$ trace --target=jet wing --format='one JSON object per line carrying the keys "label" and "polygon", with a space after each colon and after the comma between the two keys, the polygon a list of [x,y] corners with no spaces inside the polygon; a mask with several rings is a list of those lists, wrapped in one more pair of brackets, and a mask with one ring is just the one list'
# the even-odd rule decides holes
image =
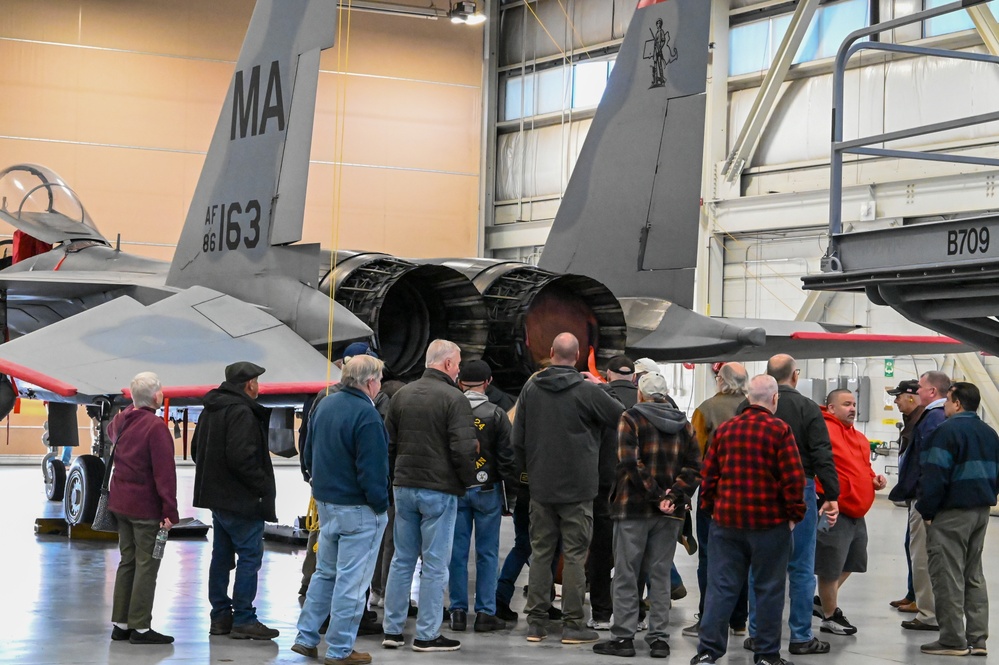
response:
{"label": "jet wing", "polygon": [[22,396],[88,404],[97,395],[120,395],[138,371],[155,371],[168,391],[178,397],[194,396],[221,383],[225,365],[241,360],[251,361],[268,369],[262,380],[263,394],[285,391],[303,394],[317,391],[329,381],[339,379],[339,372],[318,352],[288,327],[260,308],[204,287],[192,287],[146,307],[131,297],[122,296],[23,337],[0,345],[0,372],[12,375]]}
{"label": "jet wing", "polygon": [[164,275],[159,275],[141,272],[113,271],[48,271],[0,272],[0,289],[8,290],[8,301],[63,300],[86,297],[113,290],[134,287],[159,292],[161,298],[179,292],[177,288],[164,286]]}
{"label": "jet wing", "polygon": [[733,319],[703,316],[669,301],[641,298],[621,298],[621,302],[628,325],[628,353],[634,357],[645,356],[661,362],[762,361],[778,353],[787,353],[798,359],[841,357],[862,357],[971,352],[973,348],[951,338],[933,335],[874,335],[847,331],[848,327],[809,322],[755,319]]}

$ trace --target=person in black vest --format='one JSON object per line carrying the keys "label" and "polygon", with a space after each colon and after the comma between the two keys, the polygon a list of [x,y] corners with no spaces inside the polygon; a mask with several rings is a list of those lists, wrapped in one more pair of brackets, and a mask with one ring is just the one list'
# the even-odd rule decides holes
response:
{"label": "person in black vest", "polygon": [[505,629],[506,623],[496,616],[496,589],[498,569],[500,529],[503,509],[503,486],[501,480],[510,481],[516,478],[515,460],[510,439],[511,425],[506,412],[488,400],[486,390],[491,381],[491,369],[485,361],[474,360],[463,363],[458,378],[459,387],[464,390],[472,409],[476,434],[479,444],[479,453],[476,463],[476,482],[482,484],[471,488],[459,499],[449,571],[450,626],[453,631],[466,630],[468,605],[468,560],[473,526],[475,535],[476,571],[475,607],[476,615],[474,626],[476,633]]}

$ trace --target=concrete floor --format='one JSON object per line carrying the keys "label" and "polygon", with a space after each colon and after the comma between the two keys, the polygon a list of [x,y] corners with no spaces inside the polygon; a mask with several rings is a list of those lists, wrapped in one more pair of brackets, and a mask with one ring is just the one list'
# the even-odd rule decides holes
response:
{"label": "concrete floor", "polygon": [[[286,545],[267,543],[257,600],[260,619],[283,633],[275,642],[247,642],[208,636],[209,610],[205,591],[211,544],[206,540],[170,541],[159,576],[152,627],[177,638],[172,646],[141,646],[110,642],[110,605],[118,553],[115,543],[70,541],[62,537],[33,535],[34,518],[61,514],[60,506],[46,502],[39,466],[0,466],[0,499],[6,507],[0,519],[4,534],[0,551],[0,663],[59,664],[188,662],[193,663],[299,663],[310,662],[290,651],[300,604],[298,594],[303,549]],[[795,657],[797,663],[857,664],[949,662],[950,658],[921,656],[918,645],[935,639],[936,634],[901,630],[899,621],[912,615],[900,615],[887,604],[904,592],[905,567],[901,544],[905,526],[904,513],[880,495],[868,519],[871,540],[869,572],[847,581],[841,597],[841,608],[860,631],[853,637],[823,636],[833,644],[831,655]],[[526,626],[523,620],[513,629],[491,634],[458,633],[463,645],[458,653],[418,654],[406,649],[385,651],[375,637],[360,637],[356,648],[373,654],[375,663],[439,662],[492,664],[567,663],[582,665],[615,659],[594,655],[589,645],[567,647],[552,639],[538,645],[525,642]],[[697,605],[695,558],[680,552],[677,563],[691,593],[673,606],[672,663],[685,663],[694,655],[697,641],[681,636],[680,629],[693,621]],[[278,515],[287,523],[306,509],[308,493],[296,466],[278,466]],[[193,466],[179,468],[181,514],[211,522],[207,512],[190,508]],[[751,665],[752,655],[741,648],[741,638],[732,638],[727,663]],[[993,598],[998,598],[999,570],[985,566]],[[501,550],[504,554],[512,542],[512,525],[505,519]],[[997,548],[995,528],[988,534],[987,557]],[[640,641],[638,659],[648,659],[647,647]],[[524,599],[518,593],[513,609],[522,610]]]}

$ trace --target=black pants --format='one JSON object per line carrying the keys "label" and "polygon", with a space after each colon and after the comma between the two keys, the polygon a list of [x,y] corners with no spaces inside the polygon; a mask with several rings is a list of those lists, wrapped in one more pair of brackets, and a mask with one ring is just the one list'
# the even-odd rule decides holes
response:
{"label": "black pants", "polygon": [[609,621],[613,611],[611,589],[611,574],[614,564],[613,539],[613,523],[609,514],[608,490],[601,488],[593,502],[593,525],[592,536],[587,559],[586,574],[590,592],[591,613],[593,621]]}

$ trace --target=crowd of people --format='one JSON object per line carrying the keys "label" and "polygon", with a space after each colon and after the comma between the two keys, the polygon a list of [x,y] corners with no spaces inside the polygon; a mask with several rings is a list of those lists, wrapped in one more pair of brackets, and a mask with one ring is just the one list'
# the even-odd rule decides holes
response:
{"label": "crowd of people", "polygon": [[[849,635],[857,632],[839,605],[840,592],[850,575],[867,571],[867,513],[888,479],[872,470],[868,439],[855,428],[857,396],[845,389],[832,390],[821,407],[796,389],[800,372],[792,356],[772,356],[765,373],[751,378],[738,362],[716,366],[717,393],[698,406],[689,422],[669,396],[668,384],[652,361],[611,358],[604,378],[579,370],[580,347],[571,333],[555,336],[547,365],[528,379],[516,401],[494,387],[488,363],[462,360],[459,346],[442,339],[429,344],[423,376],[407,385],[382,383],[384,364],[366,344],[352,344],[344,353],[341,382],[307,405],[300,438],[303,476],[311,486],[320,524],[310,539],[301,592],[305,596],[292,651],[316,659],[324,635],[328,665],[363,665],[373,658],[353,648],[358,634],[383,634],[382,647],[427,652],[456,651],[461,643],[441,632],[507,630],[521,618],[510,606],[518,575],[529,564],[525,613],[529,643],[556,637],[564,644],[592,644],[594,653],[633,657],[641,630],[651,658],[669,657],[670,608],[680,586],[672,560],[678,544],[698,555],[699,617],[681,633],[698,641],[693,663],[714,663],[726,653],[731,631],[762,665],[780,665],[785,596],[791,654],[826,654],[832,646],[812,633],[814,617],[822,634]],[[989,514],[999,492],[999,435],[976,415],[981,399],[978,387],[933,370],[890,391],[903,417],[898,483],[890,497],[910,506],[905,546],[910,573],[908,594],[891,605],[917,615],[901,627],[939,633],[922,651],[938,655],[986,655],[988,606],[981,555]],[[267,410],[256,401],[262,367],[241,361],[225,368],[225,382],[208,394],[192,445],[196,465],[194,505],[212,510],[213,538],[208,587],[212,635],[268,641],[279,634],[259,621],[254,606],[265,521],[274,521],[275,482],[267,446]],[[162,404],[162,385],[146,372],[132,380],[133,406],[112,421],[116,468],[111,480],[109,507],[119,520],[121,559],[115,586],[112,639],[155,645],[174,640],[150,628],[158,560],[151,555],[157,531],[177,523],[176,479],[169,433],[154,411]],[[501,518],[512,513],[516,541],[502,565],[499,557]],[[468,588],[471,539],[475,542],[475,589]],[[553,607],[556,580],[561,583],[561,608]]]}

